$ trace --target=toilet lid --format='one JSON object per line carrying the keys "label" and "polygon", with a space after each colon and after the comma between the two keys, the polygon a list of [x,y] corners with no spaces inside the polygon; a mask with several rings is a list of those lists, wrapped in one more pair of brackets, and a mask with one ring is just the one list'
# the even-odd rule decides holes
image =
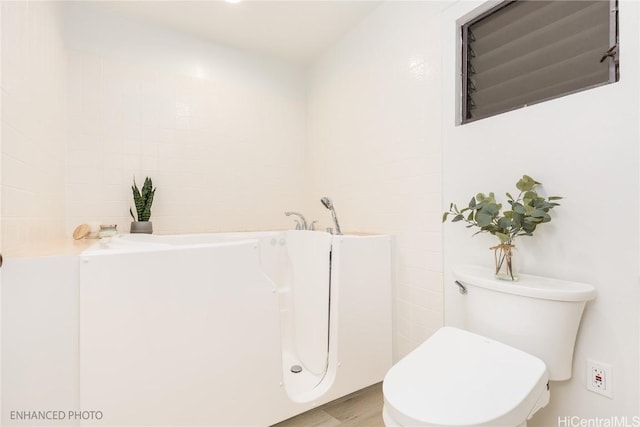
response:
{"label": "toilet lid", "polygon": [[396,419],[406,425],[442,425],[459,426],[486,425],[497,420],[504,424],[514,417],[513,426],[525,421],[539,395],[546,389],[548,375],[545,364],[539,359],[520,350],[470,332],[450,327],[443,327],[424,343],[391,368],[385,377],[383,387],[386,408]]}

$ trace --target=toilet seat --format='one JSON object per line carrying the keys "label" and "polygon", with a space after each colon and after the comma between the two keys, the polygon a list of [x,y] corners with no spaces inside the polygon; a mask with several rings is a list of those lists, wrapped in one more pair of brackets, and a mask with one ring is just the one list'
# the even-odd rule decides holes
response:
{"label": "toilet seat", "polygon": [[467,331],[451,327],[443,327],[431,337],[389,370],[383,382],[384,414],[386,425],[418,426],[515,426],[523,424],[539,409],[547,404],[549,397],[547,368],[541,360],[520,350]]}

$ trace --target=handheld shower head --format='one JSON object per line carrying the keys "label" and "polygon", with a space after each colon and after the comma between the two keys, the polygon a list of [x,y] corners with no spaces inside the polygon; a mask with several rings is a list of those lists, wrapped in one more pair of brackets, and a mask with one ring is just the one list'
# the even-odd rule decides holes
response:
{"label": "handheld shower head", "polygon": [[321,202],[325,207],[331,211],[332,217],[335,225],[336,233],[336,234],[341,235],[343,235],[342,234],[338,221],[332,201],[327,197],[321,197]]}
{"label": "handheld shower head", "polygon": [[323,197],[321,198],[321,202],[327,209],[331,210],[333,207],[331,200],[327,197]]}

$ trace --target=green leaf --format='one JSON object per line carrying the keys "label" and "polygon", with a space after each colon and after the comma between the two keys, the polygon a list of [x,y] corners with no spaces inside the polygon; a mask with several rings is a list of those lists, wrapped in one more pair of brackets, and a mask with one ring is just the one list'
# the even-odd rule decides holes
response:
{"label": "green leaf", "polygon": [[514,197],[508,192],[506,192],[506,195],[510,201],[513,201],[514,199]]}
{"label": "green leaf", "polygon": [[474,211],[472,210],[467,217],[468,222],[469,221],[473,221],[474,219]]}
{"label": "green leaf", "polygon": [[444,212],[442,217],[442,221],[443,223],[446,222],[447,218],[448,218],[449,212]]}
{"label": "green leaf", "polygon": [[524,214],[520,213],[514,212],[512,216],[512,220],[514,227],[518,227],[517,228],[521,227],[525,217],[524,218]]}
{"label": "green leaf", "polygon": [[506,230],[512,226],[512,220],[506,217],[503,217],[498,220],[498,227],[499,227]]}
{"label": "green leaf", "polygon": [[469,205],[468,205],[470,209],[472,209],[476,207],[476,199],[473,197],[472,197],[469,203]]}
{"label": "green leaf", "polygon": [[148,196],[151,191],[152,185],[150,177],[146,177],[143,186],[141,193],[142,196],[144,200],[147,200]]}
{"label": "green leaf", "polygon": [[547,198],[549,199],[547,200],[551,201],[556,200],[560,200],[564,198],[560,196],[551,196]]}
{"label": "green leaf", "polygon": [[533,201],[532,206],[533,206],[537,209],[547,210],[551,207],[550,206],[547,201],[542,198],[540,198]]}
{"label": "green leaf", "polygon": [[142,213],[144,209],[144,201],[135,181],[135,176],[134,179],[132,189],[134,201],[138,217],[138,220],[140,220]]}
{"label": "green leaf", "polygon": [[493,219],[493,215],[490,214],[484,211],[478,211],[475,216],[475,219],[479,227],[483,227],[487,226],[491,223]]}
{"label": "green leaf", "polygon": [[155,189],[149,193],[146,202],[141,221],[148,221],[150,220],[151,212],[151,207],[152,205],[155,192]]}
{"label": "green leaf", "polygon": [[483,209],[483,211],[490,213],[494,215],[498,213],[500,210],[501,206],[495,203],[488,203]]}
{"label": "green leaf", "polygon": [[456,222],[460,221],[464,219],[464,216],[461,214],[456,215],[453,219],[452,222]]}
{"label": "green leaf", "polygon": [[546,215],[547,215],[545,211],[541,209],[536,209],[532,211],[530,215],[534,218],[542,218]]}
{"label": "green leaf", "polygon": [[531,190],[539,183],[532,178],[527,175],[523,175],[523,176],[516,184],[516,188],[517,188],[521,191],[526,192]]}

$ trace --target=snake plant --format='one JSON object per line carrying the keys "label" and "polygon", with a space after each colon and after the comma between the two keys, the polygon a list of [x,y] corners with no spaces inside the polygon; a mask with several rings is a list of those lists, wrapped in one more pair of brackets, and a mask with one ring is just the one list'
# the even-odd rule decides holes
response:
{"label": "snake plant", "polygon": [[153,201],[156,188],[153,188],[152,181],[149,177],[146,177],[141,192],[137,186],[134,178],[132,188],[133,196],[137,214],[137,221],[130,206],[130,213],[134,221],[145,222],[149,221],[151,214],[151,208]]}

